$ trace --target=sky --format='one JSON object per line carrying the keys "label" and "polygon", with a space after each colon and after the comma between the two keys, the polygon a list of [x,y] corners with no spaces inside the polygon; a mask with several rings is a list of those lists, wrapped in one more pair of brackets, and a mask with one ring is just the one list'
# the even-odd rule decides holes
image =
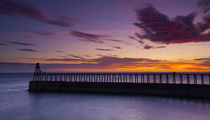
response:
{"label": "sky", "polygon": [[0,0],[0,59],[1,73],[12,72],[34,72],[35,63],[40,62],[42,71],[51,72],[210,72],[210,0],[29,0]]}

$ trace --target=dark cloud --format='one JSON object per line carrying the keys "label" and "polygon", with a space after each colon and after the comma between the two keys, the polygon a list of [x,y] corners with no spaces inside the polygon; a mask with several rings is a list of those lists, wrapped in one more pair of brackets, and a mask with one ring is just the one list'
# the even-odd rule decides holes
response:
{"label": "dark cloud", "polygon": [[[89,65],[89,67],[93,67],[90,65],[94,65],[101,66],[102,68],[111,67],[113,65],[119,64],[117,66],[119,65],[119,67],[122,66],[120,67],[124,66],[124,67],[132,65],[136,65],[146,63],[152,63],[161,62],[158,60],[154,60],[146,58],[121,58],[114,56],[107,56],[101,55],[100,58],[92,59],[88,59],[84,60],[80,59],[76,59],[60,58],[55,58],[45,60],[47,61],[54,61],[58,62],[59,61],[64,62],[62,61],[69,62],[76,62],[80,61],[84,62],[88,62],[90,63],[80,63],[83,65]],[[94,62],[95,63],[92,63],[90,62]],[[81,66],[80,66],[81,68],[83,67]],[[79,64],[78,65],[79,67]]]}
{"label": "dark cloud", "polygon": [[8,43],[16,45],[29,46],[35,46],[35,44],[31,43],[19,42],[5,41]]}
{"label": "dark cloud", "polygon": [[38,31],[26,30],[27,32],[39,35],[47,36],[56,35],[58,33],[52,32],[42,31]]}
{"label": "dark cloud", "polygon": [[199,8],[200,6],[203,13],[208,13],[206,12],[210,11],[210,0],[199,0],[198,4]]}
{"label": "dark cloud", "polygon": [[193,60],[200,61],[201,62],[200,65],[206,66],[210,67],[210,58],[198,58]]}
{"label": "dark cloud", "polygon": [[210,62],[210,58],[196,58],[198,59],[193,59],[198,61],[209,60]]}
{"label": "dark cloud", "polygon": [[121,49],[121,47],[117,46],[111,46],[116,49]]}
{"label": "dark cloud", "polygon": [[[64,56],[60,56],[64,58],[52,58],[45,60],[48,61],[60,61],[73,62],[81,61],[86,62],[90,62],[90,60],[83,58],[83,57],[71,54],[68,54]],[[70,58],[69,59],[69,57],[70,57]]]}
{"label": "dark cloud", "polygon": [[38,50],[32,49],[19,49],[17,50],[28,52],[38,52]]}
{"label": "dark cloud", "polygon": [[150,45],[146,45],[145,44],[144,49],[151,49],[155,47]]}
{"label": "dark cloud", "polygon": [[129,35],[129,38],[134,40],[142,44],[143,44],[145,43],[141,40],[140,40],[133,36]]}
{"label": "dark cloud", "polygon": [[113,51],[115,50],[109,49],[96,48],[96,50],[103,51]]}
{"label": "dark cloud", "polygon": [[158,68],[165,69],[169,69],[172,68],[168,65],[157,65]]}
{"label": "dark cloud", "polygon": [[1,43],[0,44],[2,46],[7,46],[9,44]]}
{"label": "dark cloud", "polygon": [[144,48],[145,49],[150,50],[148,49],[152,49],[163,48],[165,48],[165,46],[157,46],[157,47],[149,45],[145,45]]}
{"label": "dark cloud", "polygon": [[45,60],[48,61],[54,61],[59,62],[57,61],[68,62],[73,62],[82,61],[80,59],[76,59],[64,58],[53,58]]}
{"label": "dark cloud", "polygon": [[135,63],[138,64],[136,63],[149,62],[159,62],[159,60],[154,60],[146,58],[123,58],[108,56],[103,56],[103,57],[96,59],[94,59],[92,60],[102,64],[107,64],[111,65],[116,63],[117,64],[122,64],[127,65]]}
{"label": "dark cloud", "polygon": [[137,41],[139,40],[133,36],[129,35],[129,39],[130,38]]}
{"label": "dark cloud", "polygon": [[64,27],[70,27],[74,26],[69,22],[71,22],[75,19],[66,19],[68,18],[59,14],[52,15],[50,16],[44,11],[43,11],[38,7],[31,4],[23,3],[22,1],[16,2],[18,1],[2,0],[0,2],[0,13],[2,13],[2,14],[16,17],[20,17],[19,16],[38,21],[49,24]]}
{"label": "dark cloud", "polygon": [[60,53],[63,53],[65,51],[58,51],[60,50],[54,52]]}
{"label": "dark cloud", "polygon": [[79,39],[78,40],[84,41],[87,42],[104,43],[104,41],[102,39],[108,36],[102,35],[93,34],[77,31],[71,31],[70,34],[75,37]]}
{"label": "dark cloud", "polygon": [[167,48],[164,46],[158,46],[155,48]]}
{"label": "dark cloud", "polygon": [[76,55],[70,54],[66,55],[68,56],[79,59],[85,59],[83,57]]}
{"label": "dark cloud", "polygon": [[[86,61],[83,61],[88,63],[74,64],[65,64],[66,66],[61,65],[60,67],[64,68],[79,69],[100,69],[115,68],[119,68],[126,67],[126,68],[131,66],[135,67],[136,66],[151,66],[151,63],[156,63],[160,62],[159,60],[155,60],[144,58],[122,58],[111,56],[102,56],[99,58],[94,59],[90,59]],[[76,59],[63,59],[57,58],[59,59],[54,58],[52,59],[47,59],[47,61],[54,61],[58,62],[59,61],[64,62],[62,61],[69,62],[73,62],[82,61],[84,60]],[[56,68],[55,66],[54,70]],[[87,62],[88,61],[90,62]]]}
{"label": "dark cloud", "polygon": [[187,67],[184,69],[193,70],[199,71],[204,70],[210,70],[210,68],[191,68]]}
{"label": "dark cloud", "polygon": [[115,39],[104,39],[108,42],[111,42],[121,44],[130,45],[134,45],[126,41]]}
{"label": "dark cloud", "polygon": [[97,54],[97,56],[102,57],[108,57],[106,56],[111,57],[119,57],[117,55],[109,54],[104,55],[102,54]]}
{"label": "dark cloud", "polygon": [[204,16],[204,21],[199,23],[200,24],[195,24],[193,23],[196,16],[196,15],[195,11],[185,16],[176,16],[175,18],[171,19],[170,20],[168,16],[161,13],[155,8],[152,5],[148,4],[145,8],[137,9],[136,12],[138,22],[134,23],[134,25],[138,27],[142,30],[143,30],[143,33],[136,33],[136,37],[140,39],[147,39],[153,42],[165,44],[181,43],[196,42],[205,42],[210,41],[210,34],[204,34],[203,32],[209,28],[208,26],[209,24],[209,19],[208,15]]}
{"label": "dark cloud", "polygon": [[86,42],[102,43],[114,43],[121,44],[132,45],[132,44],[126,41],[114,39],[110,39],[110,36],[106,35],[101,35],[88,33],[79,31],[71,31],[70,34],[78,39],[78,40]]}
{"label": "dark cloud", "polygon": [[[43,68],[47,71],[61,71],[65,69],[72,70],[72,71],[86,69],[90,70],[91,69],[97,69],[95,70],[101,69],[105,69],[103,70],[109,69],[126,68],[145,67],[155,67],[153,66],[160,67],[168,67],[163,65],[162,64],[163,61],[159,60],[155,60],[146,58],[122,58],[114,56],[105,56],[101,55],[99,58],[91,59],[86,60],[88,61],[83,61],[79,59],[67,59],[57,58],[47,59],[44,61],[50,62],[48,61],[55,62],[75,62],[79,61],[80,63],[68,63],[63,64],[61,63],[53,64],[55,63],[45,64],[41,64],[41,68]],[[0,72],[6,72],[4,71],[13,72],[27,72],[25,71],[29,72],[29,71],[33,72],[34,70],[35,64],[25,63],[12,63],[0,62],[1,69]]]}

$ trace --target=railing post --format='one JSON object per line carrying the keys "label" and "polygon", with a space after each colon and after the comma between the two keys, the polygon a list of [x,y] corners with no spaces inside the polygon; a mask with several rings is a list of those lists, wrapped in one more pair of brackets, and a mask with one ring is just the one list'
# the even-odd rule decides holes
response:
{"label": "railing post", "polygon": [[150,76],[151,75],[147,74],[147,83],[150,83]]}
{"label": "railing post", "polygon": [[210,84],[210,74],[208,75],[209,79],[209,86]]}
{"label": "railing post", "polygon": [[174,71],[173,74],[173,84],[176,84],[176,78],[175,80],[176,75],[175,77],[176,73]]}
{"label": "railing post", "polygon": [[204,76],[205,75],[201,74],[201,83],[203,86],[204,82]]}
{"label": "railing post", "polygon": [[160,82],[161,85],[162,83],[162,74],[159,74]]}
{"label": "railing post", "polygon": [[125,72],[124,75],[125,83],[127,83],[127,74]]}
{"label": "railing post", "polygon": [[197,76],[198,75],[194,74],[194,84],[197,84]]}
{"label": "railing post", "polygon": [[184,75],[180,74],[180,84],[183,84],[183,76]]}
{"label": "railing post", "polygon": [[135,83],[137,83],[138,79],[138,74],[135,74]]}
{"label": "railing post", "polygon": [[153,83],[156,83],[156,74],[153,74]]}
{"label": "railing post", "polygon": [[166,77],[166,83],[169,84],[169,74],[167,72]]}
{"label": "railing post", "polygon": [[189,74],[187,74],[187,84],[190,84]]}

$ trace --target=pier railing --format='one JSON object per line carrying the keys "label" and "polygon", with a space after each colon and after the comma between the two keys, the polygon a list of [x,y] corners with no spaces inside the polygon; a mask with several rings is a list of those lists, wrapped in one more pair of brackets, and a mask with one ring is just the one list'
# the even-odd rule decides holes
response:
{"label": "pier railing", "polygon": [[118,72],[114,73],[46,73],[40,72],[38,73],[34,73],[33,81],[56,81],[75,82],[94,82],[113,83],[142,83],[161,84],[195,84],[210,85],[210,73],[174,73],[176,72],[171,73],[167,72],[168,73],[116,73]]}

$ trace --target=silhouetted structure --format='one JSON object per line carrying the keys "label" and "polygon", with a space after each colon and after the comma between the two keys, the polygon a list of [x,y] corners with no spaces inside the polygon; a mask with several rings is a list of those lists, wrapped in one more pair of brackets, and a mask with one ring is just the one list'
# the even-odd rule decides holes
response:
{"label": "silhouetted structure", "polygon": [[42,73],[40,68],[40,64],[38,63],[36,63],[35,72],[33,73],[37,74]]}
{"label": "silhouetted structure", "polygon": [[101,72],[101,73],[48,73],[42,73],[40,69],[39,63],[37,62],[33,80],[30,81],[29,88],[30,91],[48,91],[79,92],[92,92],[107,93],[105,92],[114,93],[131,93],[140,94],[163,95],[177,96],[190,97],[206,97],[210,98],[210,73],[174,73],[176,72],[171,73],[167,72],[163,73],[127,73],[129,72],[124,73],[120,72],[110,73]]}

